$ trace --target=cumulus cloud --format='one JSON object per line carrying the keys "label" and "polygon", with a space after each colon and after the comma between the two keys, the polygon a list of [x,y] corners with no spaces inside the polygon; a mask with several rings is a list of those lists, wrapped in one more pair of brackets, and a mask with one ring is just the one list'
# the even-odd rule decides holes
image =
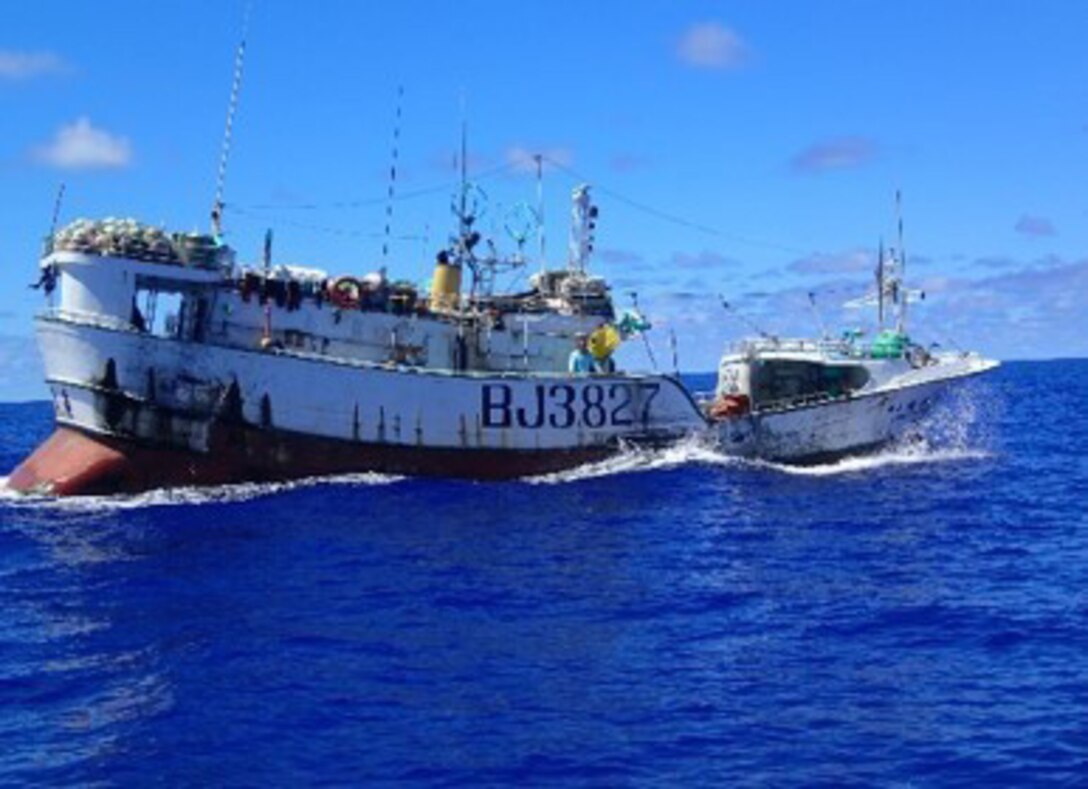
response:
{"label": "cumulus cloud", "polygon": [[51,141],[33,150],[33,157],[41,163],[60,169],[117,169],[127,167],[132,159],[132,149],[128,140],[93,126],[89,118],[80,116],[75,122],[61,127]]}
{"label": "cumulus cloud", "polygon": [[637,252],[631,250],[616,248],[603,248],[596,250],[595,255],[603,262],[607,264],[632,268],[638,268],[642,267],[645,261],[643,256]]}
{"label": "cumulus cloud", "polygon": [[670,264],[675,267],[697,269],[703,270],[733,266],[735,262],[719,253],[708,250],[704,250],[696,254],[681,252],[674,253],[670,259]]}
{"label": "cumulus cloud", "polygon": [[857,249],[850,251],[830,254],[818,253],[796,260],[789,264],[789,269],[794,272],[804,274],[843,274],[867,271],[875,269],[875,254],[863,249]]}
{"label": "cumulus cloud", "polygon": [[1050,220],[1044,217],[1025,214],[1020,217],[1014,228],[1018,233],[1032,237],[1040,237],[1053,236],[1057,234],[1056,229]]}
{"label": "cumulus cloud", "polygon": [[750,57],[750,48],[735,31],[717,22],[711,21],[693,25],[684,32],[677,45],[677,55],[681,62],[691,67],[709,69],[733,69],[742,66]]}
{"label": "cumulus cloud", "polygon": [[814,143],[794,156],[790,163],[793,171],[799,173],[818,173],[833,170],[857,167],[865,164],[872,160],[876,152],[876,144],[866,137],[844,137]]}
{"label": "cumulus cloud", "polygon": [[60,56],[50,52],[23,52],[8,50],[0,50],[0,80],[18,81],[37,77],[64,74],[71,70],[69,66]]}
{"label": "cumulus cloud", "polygon": [[538,155],[543,157],[543,165],[545,170],[556,167],[566,167],[572,165],[574,160],[573,152],[569,148],[557,147],[530,148],[520,144],[509,146],[505,153],[505,161],[515,170],[521,172],[535,172],[537,165],[536,159]]}

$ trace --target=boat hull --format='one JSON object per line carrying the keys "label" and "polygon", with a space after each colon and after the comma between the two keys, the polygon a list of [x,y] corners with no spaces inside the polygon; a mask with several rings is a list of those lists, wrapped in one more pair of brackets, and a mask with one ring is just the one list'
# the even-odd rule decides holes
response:
{"label": "boat hull", "polygon": [[454,373],[348,362],[333,358],[182,342],[70,320],[41,319],[38,334],[54,405],[57,431],[8,477],[9,488],[60,495],[131,492],[161,487],[277,480],[362,472],[486,479],[506,479],[553,472],[604,458],[624,444],[660,444],[705,428],[705,420],[687,390],[672,376]]}
{"label": "boat hull", "polygon": [[8,477],[8,487],[19,492],[62,496],[131,493],[160,488],[216,485],[243,482],[266,482],[362,472],[500,480],[551,473],[601,459],[616,451],[616,447],[591,447],[543,452],[508,450],[458,450],[355,443],[245,427],[214,438],[212,452],[198,452],[142,444],[131,439],[88,434],[74,428],[61,426]]}
{"label": "boat hull", "polygon": [[868,453],[909,436],[920,429],[922,423],[949,390],[970,378],[992,369],[996,363],[974,357],[964,357],[911,371],[900,376],[891,384],[866,392],[725,419],[717,424],[715,440],[722,451],[732,455],[801,465],[831,462],[847,456]]}

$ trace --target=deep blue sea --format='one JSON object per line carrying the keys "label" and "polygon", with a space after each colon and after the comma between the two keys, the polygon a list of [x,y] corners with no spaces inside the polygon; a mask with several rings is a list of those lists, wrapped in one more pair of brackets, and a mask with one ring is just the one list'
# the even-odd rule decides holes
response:
{"label": "deep blue sea", "polygon": [[[867,459],[802,470],[733,461],[693,445],[616,460],[533,482],[486,484],[364,476],[277,486],[246,486],[58,502],[0,497],[0,784],[84,785],[535,784],[698,786],[755,785],[1086,785],[1088,771],[1088,362],[1011,363],[950,399],[926,427],[926,442]],[[8,473],[52,428],[48,405],[0,405],[0,476]]]}

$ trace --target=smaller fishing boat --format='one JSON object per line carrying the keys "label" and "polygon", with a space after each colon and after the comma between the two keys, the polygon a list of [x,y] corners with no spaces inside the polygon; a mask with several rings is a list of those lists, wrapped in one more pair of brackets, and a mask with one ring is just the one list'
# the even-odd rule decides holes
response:
{"label": "smaller fishing boat", "polygon": [[[975,353],[938,351],[914,342],[907,332],[908,304],[925,296],[903,286],[905,256],[882,248],[878,256],[875,291],[847,306],[875,306],[878,311],[878,332],[868,341],[860,330],[847,330],[838,338],[786,339],[765,334],[739,342],[721,357],[714,396],[700,398],[716,442],[727,454],[791,463],[818,463],[877,449],[911,434],[946,392],[963,381],[999,366]],[[890,305],[895,324],[885,326],[885,313]]]}

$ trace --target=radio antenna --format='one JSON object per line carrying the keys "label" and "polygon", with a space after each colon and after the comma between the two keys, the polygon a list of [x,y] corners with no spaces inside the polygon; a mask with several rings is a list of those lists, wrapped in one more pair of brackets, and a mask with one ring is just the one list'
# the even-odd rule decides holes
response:
{"label": "radio antenna", "polygon": [[906,285],[905,271],[907,258],[903,238],[903,225],[901,201],[901,191],[896,189],[896,206],[900,260],[897,273],[898,284],[902,291],[902,299],[899,304],[898,324],[897,329],[900,334],[906,333],[907,309],[910,293]]}
{"label": "radio antenna", "polygon": [[270,292],[269,282],[271,275],[272,246],[273,240],[273,232],[269,227],[266,231],[262,252],[263,278],[262,289],[265,297],[264,310],[264,319],[262,339],[262,347],[266,347],[271,344],[272,332],[272,296]]}
{"label": "radio antenna", "polygon": [[876,274],[878,313],[879,328],[883,331],[885,316],[885,256],[883,239],[881,236],[878,249],[878,256]]}
{"label": "radio antenna", "polygon": [[533,156],[536,166],[537,190],[537,216],[539,244],[540,267],[542,273],[546,268],[546,258],[544,212],[543,173],[543,158],[542,154],[538,153]]}
{"label": "radio antenna", "polygon": [[222,218],[224,205],[223,201],[226,173],[231,147],[233,125],[240,93],[244,69],[244,62],[252,2],[247,2],[244,12],[241,37],[236,52],[233,76],[220,159],[217,173],[215,194],[211,214],[211,224],[213,235],[218,239],[222,233]]}
{"label": "radio antenna", "polygon": [[56,233],[58,222],[66,187],[65,183],[61,183],[56,196],[54,205],[52,215],[49,233],[49,246],[51,252],[52,250],[53,239]]}
{"label": "radio antenna", "polygon": [[382,248],[382,256],[383,264],[387,261],[391,234],[391,229],[394,206],[395,187],[397,176],[397,167],[399,155],[399,144],[401,128],[402,106],[404,91],[403,85],[398,87],[391,159],[390,174],[387,196],[385,232]]}

